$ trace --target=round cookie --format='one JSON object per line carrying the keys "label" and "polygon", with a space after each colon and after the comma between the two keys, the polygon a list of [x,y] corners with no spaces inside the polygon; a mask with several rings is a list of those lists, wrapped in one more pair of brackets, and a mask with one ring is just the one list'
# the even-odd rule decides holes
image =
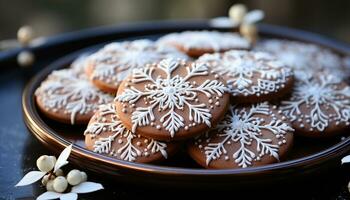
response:
{"label": "round cookie", "polygon": [[255,50],[260,51],[268,52],[272,54],[285,63],[285,64],[293,69],[296,75],[305,71],[309,73],[316,73],[320,71],[324,71],[327,73],[331,73],[343,78],[349,77],[349,74],[344,73],[343,69],[342,58],[338,55],[327,49],[314,44],[312,44],[294,41],[273,39],[268,40],[264,40],[256,45]]}
{"label": "round cookie", "polygon": [[71,63],[70,67],[75,73],[79,73],[81,74],[85,73],[86,63],[88,55],[88,54],[85,53],[80,55],[79,54],[78,58],[77,58]]}
{"label": "round cookie", "polygon": [[275,107],[265,102],[254,105],[242,106],[230,106],[229,110],[222,121],[212,130],[197,138],[189,144],[188,149],[190,156],[200,165],[207,168],[225,169],[234,168],[242,168],[260,166],[276,162],[285,156],[291,148],[293,143],[293,129],[285,118]]}
{"label": "round cookie", "polygon": [[87,124],[89,120],[96,110],[99,105],[112,102],[113,100],[113,96],[109,94],[102,92],[92,85],[88,79],[84,74],[79,73],[72,69],[64,69],[62,70],[53,71],[41,84],[35,91],[35,97],[38,107],[42,112],[43,114],[52,119],[60,122],[74,124]]}
{"label": "round cookie", "polygon": [[178,150],[178,145],[169,143],[169,144],[146,138],[127,130],[120,120],[115,108],[115,104],[107,104],[105,105],[101,105],[98,110],[91,119],[87,128],[84,133],[86,148],[97,153],[108,155],[123,160],[132,162],[147,163],[159,161],[166,159],[170,155],[174,154]]}
{"label": "round cookie", "polygon": [[232,100],[236,103],[253,103],[267,101],[279,98],[291,91],[294,82],[293,73],[291,69],[287,67],[281,62],[272,56],[266,53],[237,50],[232,50],[224,53],[206,54],[202,56],[198,59],[198,62],[204,62],[208,63],[214,72],[218,74],[226,80],[229,92],[232,96]]}
{"label": "round cookie", "polygon": [[117,108],[117,113],[121,113],[120,118],[124,125],[130,130],[146,137],[162,141],[181,140],[195,136],[203,132],[209,127],[214,126],[220,119],[227,110],[229,103],[229,96],[226,92],[225,82],[216,74],[211,72],[211,70],[206,63],[187,62],[183,60],[165,59],[157,64],[149,65],[145,68],[139,69],[134,69],[132,73],[122,82],[115,99]]}
{"label": "round cookie", "polygon": [[164,44],[171,45],[177,48],[181,51],[192,57],[198,57],[206,53],[223,52],[228,50],[237,49],[249,49],[250,45],[249,41],[239,35],[235,33],[223,33],[215,31],[187,31],[179,33],[172,33],[164,36],[159,39],[158,43]]}
{"label": "round cookie", "polygon": [[323,74],[319,73],[313,75],[308,73],[304,73],[304,76],[299,76],[291,96],[290,99],[281,102],[280,108],[286,116],[292,123],[293,128],[296,129],[297,134],[308,137],[328,137],[343,133],[350,127],[350,87],[338,77],[328,74]]}
{"label": "round cookie", "polygon": [[109,44],[97,52],[88,57],[86,72],[94,84],[99,88],[104,91],[112,93],[116,93],[119,85],[126,77],[129,73],[131,69],[138,68],[143,68],[147,64],[151,64],[166,58],[176,58],[189,59],[186,55],[180,52],[175,48],[168,46],[156,44],[149,40],[137,40],[129,42],[117,42]]}

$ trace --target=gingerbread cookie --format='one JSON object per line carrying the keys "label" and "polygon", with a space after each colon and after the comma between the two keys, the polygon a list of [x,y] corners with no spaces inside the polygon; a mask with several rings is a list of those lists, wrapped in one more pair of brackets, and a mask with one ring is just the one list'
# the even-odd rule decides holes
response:
{"label": "gingerbread cookie", "polygon": [[263,40],[262,42],[258,43],[255,49],[259,51],[263,51],[268,52],[274,55],[288,66],[294,69],[295,73],[298,75],[301,70],[301,74],[305,71],[309,73],[313,73],[321,71],[325,71],[327,73],[331,73],[343,78],[347,78],[348,74],[344,74],[342,64],[342,60],[340,56],[327,49],[314,44],[311,44],[294,41],[273,39],[268,40]]}
{"label": "gingerbread cookie", "polygon": [[85,73],[85,70],[87,58],[89,54],[82,54],[71,63],[70,67],[75,73],[79,73],[81,74]]}
{"label": "gingerbread cookie", "polygon": [[198,59],[198,62],[204,62],[209,63],[213,71],[225,79],[233,100],[237,103],[252,103],[265,101],[275,99],[283,96],[291,90],[294,80],[292,70],[274,57],[266,53],[260,52],[255,52],[236,50],[232,50],[224,53],[206,54],[202,56]]}
{"label": "gingerbread cookie", "polygon": [[250,49],[250,43],[246,39],[235,33],[223,33],[215,31],[186,31],[179,33],[172,33],[162,37],[158,41],[158,43],[171,45],[177,48],[181,51],[186,53],[188,55],[194,57],[198,57],[206,53],[223,52],[228,50],[237,49]]}
{"label": "gingerbread cookie", "polygon": [[64,123],[79,124],[86,124],[97,109],[99,105],[111,102],[113,101],[113,96],[109,94],[100,91],[91,84],[87,77],[83,74],[79,73],[72,69],[65,69],[54,71],[41,83],[40,87],[36,89],[35,94],[36,101],[39,108],[45,116]]}
{"label": "gingerbread cookie", "polygon": [[195,139],[188,147],[188,151],[191,156],[196,162],[204,167],[209,168],[223,169],[228,168],[244,168],[264,165],[276,162],[286,155],[291,148],[293,143],[293,130],[284,116],[279,113],[275,106],[272,106],[266,102],[253,105],[245,106],[231,106],[224,119],[213,129],[201,136]]}
{"label": "gingerbread cookie", "polygon": [[242,168],[260,166],[276,162],[285,156],[291,148],[293,143],[293,129],[285,118],[276,108],[276,106],[270,106],[266,101],[255,105],[243,106],[231,106],[224,119],[212,130],[197,138],[189,145],[188,150],[189,154],[196,162],[204,167],[221,169],[230,168]]}
{"label": "gingerbread cookie", "polygon": [[107,104],[105,105],[101,105],[99,109],[91,119],[87,128],[84,133],[85,137],[86,148],[97,153],[108,155],[123,160],[133,162],[148,163],[162,160],[168,158],[168,156],[176,152],[178,145],[176,144],[169,144],[146,138],[132,132],[125,128],[125,127],[121,122],[115,108],[115,104]]}
{"label": "gingerbread cookie", "polygon": [[316,74],[312,75],[304,72],[304,76],[299,77],[293,92],[289,100],[282,101],[280,107],[283,112],[289,119],[298,134],[308,137],[327,137],[342,133],[349,128],[350,122],[350,87],[338,77],[327,74]]}
{"label": "gingerbread cookie", "polygon": [[225,93],[226,90],[225,83],[218,75],[212,72],[208,65],[204,63],[188,62],[182,60],[166,59],[156,64],[147,66],[146,68],[136,69],[122,83],[115,98],[117,109],[117,113],[121,113],[120,118],[124,125],[130,130],[146,137],[162,141],[179,140],[190,138],[203,132],[209,127],[214,126],[220,119],[227,110],[229,103],[229,94]]}
{"label": "gingerbread cookie", "polygon": [[151,64],[159,61],[165,58],[177,58],[188,59],[188,57],[172,47],[163,45],[156,44],[149,40],[137,40],[129,42],[117,42],[109,44],[97,52],[88,57],[86,72],[94,84],[99,88],[104,91],[112,93],[116,93],[119,85],[126,77],[133,68],[143,68],[147,64]]}

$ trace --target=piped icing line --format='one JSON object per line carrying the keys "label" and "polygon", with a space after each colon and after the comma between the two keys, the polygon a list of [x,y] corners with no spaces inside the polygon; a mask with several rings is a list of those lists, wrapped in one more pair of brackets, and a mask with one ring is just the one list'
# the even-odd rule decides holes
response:
{"label": "piped icing line", "polygon": [[[186,67],[186,73],[184,76],[174,75],[173,71],[179,67],[183,67],[187,63],[183,60],[165,59],[158,64],[144,68],[133,70],[130,82],[136,84],[146,82],[141,91],[132,86],[128,86],[124,91],[116,96],[115,101],[117,101],[131,105],[140,100],[147,106],[142,107],[138,107],[133,111],[131,116],[132,126],[132,131],[135,131],[137,127],[153,125],[158,129],[164,128],[172,138],[181,127],[187,130],[192,126],[204,123],[210,128],[212,115],[210,110],[206,105],[207,102],[199,102],[198,96],[200,92],[208,97],[217,96],[216,106],[220,106],[217,100],[221,98],[227,89],[224,84],[218,80],[206,80],[200,84],[190,80],[195,77],[207,76],[210,71],[207,64],[194,62]],[[154,77],[153,73],[156,68],[165,73],[165,77]],[[188,116],[181,116],[178,111],[183,110],[186,106],[189,111]],[[156,120],[154,110],[161,111],[161,116]],[[191,123],[185,125],[185,118],[188,118]]]}
{"label": "piped icing line", "polygon": [[[254,95],[258,96],[265,94],[274,93],[285,87],[287,80],[293,76],[293,71],[274,57],[264,52],[253,52],[237,50],[233,50],[223,53],[205,54],[198,59],[199,62],[209,62],[214,72],[225,77],[230,93],[234,96],[243,95],[243,96]],[[253,81],[254,77],[258,81]]]}
{"label": "piped icing line", "polygon": [[119,85],[122,80],[125,79],[132,69],[144,67],[147,64],[151,64],[159,61],[166,58],[174,58],[189,59],[186,55],[180,52],[176,49],[170,46],[168,46],[157,44],[150,40],[142,39],[144,40],[139,40],[123,42],[117,42],[111,43],[107,45],[103,48],[97,52],[88,57],[89,61],[88,64],[93,66],[92,69],[92,73],[90,78],[94,80],[101,80],[108,83],[116,86]]}
{"label": "piped icing line", "polygon": [[348,75],[343,73],[342,65],[342,61],[341,57],[330,50],[319,46],[314,44],[306,43],[295,41],[273,39],[269,39],[258,43],[254,50],[268,52],[274,55],[288,66],[294,69],[296,74],[302,74],[304,71],[309,72],[314,72],[325,71],[334,74],[343,78]]}
{"label": "piped icing line", "polygon": [[[233,162],[242,168],[244,168],[252,166],[253,162],[257,162],[265,156],[271,156],[278,160],[279,160],[279,147],[287,143],[286,138],[286,133],[292,133],[294,130],[290,125],[279,118],[271,111],[272,106],[265,102],[257,104],[254,104],[248,107],[241,107],[234,105],[230,106],[229,110],[222,121],[211,131],[217,132],[210,135],[208,131],[204,136],[202,136],[196,139],[194,143],[205,155],[207,165],[216,160],[222,158],[229,162]],[[278,140],[277,144],[273,144],[272,138],[264,138],[262,132],[264,131],[268,131]],[[239,144],[239,148],[231,155],[228,154],[228,146],[235,144]],[[253,149],[252,143],[256,143],[256,147]],[[212,141],[214,136],[216,142]],[[220,138],[218,141],[216,137]]]}
{"label": "piped icing line", "polygon": [[83,75],[79,73],[72,69],[64,69],[62,70],[53,71],[46,80],[41,83],[40,87],[35,90],[35,95],[43,104],[45,109],[49,111],[58,112],[58,110],[63,109],[65,114],[69,114],[70,118],[71,124],[75,124],[77,114],[83,115],[97,110],[98,105],[106,103],[113,101],[113,97],[109,94],[102,92],[92,85],[88,79]]}
{"label": "piped icing line", "polygon": [[[152,154],[160,153],[164,158],[168,158],[167,149],[167,144],[165,143],[156,141],[156,140],[144,138],[144,139],[137,142],[133,142],[136,138],[140,138],[141,136],[130,131],[123,125],[118,116],[116,112],[114,104],[108,104],[102,105],[99,108],[98,114],[94,116],[94,121],[88,125],[87,129],[85,130],[84,135],[88,135],[89,134],[93,136],[93,138],[99,135],[103,132],[112,132],[108,137],[99,137],[94,143],[93,147],[93,151],[97,153],[104,154],[117,157],[123,160],[134,162],[139,157],[146,157]],[[114,148],[112,144],[116,142],[120,144],[120,148]]]}
{"label": "piped icing line", "polygon": [[[340,78],[329,74],[317,74],[317,77],[309,73],[304,73],[304,76],[299,77],[290,99],[281,102],[280,108],[287,117],[293,122],[298,120],[300,128],[305,128],[307,123],[310,127],[310,131],[314,131],[322,132],[329,127],[330,123],[335,123],[336,126],[344,122],[346,126],[350,126],[350,87],[347,85],[342,86],[342,82]],[[305,105],[307,109],[307,113],[302,112],[301,110]]]}

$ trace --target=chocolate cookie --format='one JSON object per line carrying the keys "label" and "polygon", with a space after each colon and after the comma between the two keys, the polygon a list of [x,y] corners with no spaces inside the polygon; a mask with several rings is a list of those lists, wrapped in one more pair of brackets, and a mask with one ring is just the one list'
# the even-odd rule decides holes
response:
{"label": "chocolate cookie", "polygon": [[124,125],[130,130],[146,137],[162,141],[179,140],[190,138],[203,132],[209,127],[214,126],[227,110],[229,103],[229,94],[225,93],[226,90],[225,83],[218,75],[213,72],[206,63],[187,62],[183,60],[165,59],[157,64],[149,65],[145,68],[135,69],[122,83],[115,98],[117,109],[117,113],[121,113],[120,118]]}
{"label": "chocolate cookie", "polygon": [[223,52],[228,50],[237,49],[249,49],[250,45],[249,41],[239,35],[235,33],[223,33],[215,31],[187,31],[179,33],[172,33],[162,37],[158,41],[158,43],[172,45],[188,55],[194,57],[198,57],[206,53]]}
{"label": "chocolate cookie", "polygon": [[268,52],[274,55],[288,66],[294,69],[295,73],[298,75],[300,71],[303,72],[313,73],[321,71],[325,71],[327,73],[331,73],[343,78],[345,78],[350,74],[345,74],[343,70],[342,60],[340,56],[327,49],[314,44],[311,44],[294,41],[273,39],[264,40],[256,45],[255,50],[261,51]]}
{"label": "chocolate cookie", "polygon": [[97,109],[99,105],[112,102],[113,100],[113,96],[109,94],[102,92],[92,85],[85,75],[75,71],[74,69],[64,69],[60,70],[54,71],[41,83],[40,87],[36,89],[35,94],[36,101],[39,108],[47,117],[64,123],[79,124],[86,124]]}
{"label": "chocolate cookie", "polygon": [[271,106],[266,101],[255,105],[251,105],[243,107],[239,106],[231,106],[224,119],[212,130],[197,138],[189,145],[188,150],[189,154],[196,162],[204,167],[221,169],[230,168],[244,168],[264,165],[276,162],[285,156],[291,148],[293,143],[293,129],[285,118],[276,108],[276,106]]}
{"label": "chocolate cookie", "polygon": [[126,77],[133,68],[143,68],[147,64],[151,64],[159,61],[165,58],[178,58],[187,59],[188,57],[172,47],[163,45],[156,44],[149,40],[136,40],[129,42],[117,42],[109,44],[97,52],[88,57],[86,72],[94,84],[99,88],[104,91],[112,93],[116,93],[119,85]]}
{"label": "chocolate cookie", "polygon": [[103,154],[115,157],[119,159],[134,162],[147,163],[159,161],[168,158],[168,156],[176,152],[178,148],[178,144],[169,144],[146,138],[127,130],[120,120],[115,108],[115,104],[108,104],[104,105],[101,105],[99,109],[91,119],[87,128],[84,133],[85,137],[86,148],[97,153]]}
{"label": "chocolate cookie", "polygon": [[236,50],[232,50],[224,53],[206,54],[202,56],[198,59],[198,62],[205,62],[209,64],[213,71],[225,79],[233,100],[236,103],[253,103],[272,100],[283,96],[287,93],[290,92],[294,82],[293,73],[291,69],[287,67],[281,62],[274,57],[266,53],[260,52],[255,52]]}
{"label": "chocolate cookie", "polygon": [[296,129],[296,133],[308,137],[327,137],[342,133],[349,128],[350,122],[350,87],[338,77],[327,74],[316,74],[312,75],[305,72],[303,77],[299,77],[291,97],[287,100],[281,102],[280,108],[292,123],[294,129]]}

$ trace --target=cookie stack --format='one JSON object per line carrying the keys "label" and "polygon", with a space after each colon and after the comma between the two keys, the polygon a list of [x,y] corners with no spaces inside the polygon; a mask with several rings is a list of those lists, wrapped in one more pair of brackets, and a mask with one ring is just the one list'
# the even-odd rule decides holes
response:
{"label": "cookie stack", "polygon": [[318,138],[335,136],[349,129],[350,111],[350,88],[344,80],[344,58],[316,45],[273,39],[259,42],[255,47],[238,34],[212,31],[188,31],[169,34],[156,41],[142,40],[110,43],[92,55],[82,57],[75,61],[69,69],[54,71],[42,84],[35,93],[37,104],[43,114],[52,119],[66,123],[85,124],[90,120],[84,133],[86,146],[89,150],[127,161],[145,163],[159,162],[170,157],[183,147],[199,165],[208,168],[243,168],[264,165],[280,161],[291,151],[295,133],[301,136]]}

